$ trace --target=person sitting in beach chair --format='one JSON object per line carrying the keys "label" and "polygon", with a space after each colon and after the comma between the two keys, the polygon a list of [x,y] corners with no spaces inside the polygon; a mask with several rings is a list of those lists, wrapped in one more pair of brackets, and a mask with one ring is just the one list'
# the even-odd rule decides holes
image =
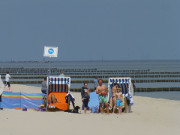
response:
{"label": "person sitting in beach chair", "polygon": [[[51,108],[55,108],[55,103],[58,102],[56,103],[61,103],[57,98],[56,99],[54,94],[50,94],[52,95],[49,95],[48,102],[48,107]],[[53,104],[53,105],[52,106],[52,104]]]}

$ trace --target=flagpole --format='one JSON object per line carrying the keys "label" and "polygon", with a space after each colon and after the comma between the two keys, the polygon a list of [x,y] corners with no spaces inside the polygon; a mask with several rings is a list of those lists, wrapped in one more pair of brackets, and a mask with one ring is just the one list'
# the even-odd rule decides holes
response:
{"label": "flagpole", "polygon": [[49,77],[51,74],[51,57],[49,57]]}

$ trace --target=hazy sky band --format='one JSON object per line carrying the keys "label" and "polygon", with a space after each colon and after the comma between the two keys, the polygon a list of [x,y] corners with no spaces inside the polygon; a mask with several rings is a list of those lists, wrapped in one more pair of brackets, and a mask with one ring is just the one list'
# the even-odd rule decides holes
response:
{"label": "hazy sky band", "polygon": [[55,60],[98,60],[103,58],[105,60],[130,60],[171,59],[180,59],[179,49],[180,51],[180,19],[179,15],[180,11],[180,0],[15,0],[0,0],[0,61],[13,60],[43,60],[43,46],[59,46],[59,57]]}

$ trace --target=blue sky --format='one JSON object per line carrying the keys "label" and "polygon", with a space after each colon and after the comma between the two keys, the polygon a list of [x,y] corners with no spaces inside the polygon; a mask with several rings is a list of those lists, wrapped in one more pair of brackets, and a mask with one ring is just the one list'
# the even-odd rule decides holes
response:
{"label": "blue sky", "polygon": [[71,60],[101,60],[102,58],[105,60],[162,60],[180,59],[180,19],[179,15],[180,11],[180,0],[0,0],[0,61],[19,60],[43,60],[43,46],[59,46],[59,57],[53,59],[62,61]]}

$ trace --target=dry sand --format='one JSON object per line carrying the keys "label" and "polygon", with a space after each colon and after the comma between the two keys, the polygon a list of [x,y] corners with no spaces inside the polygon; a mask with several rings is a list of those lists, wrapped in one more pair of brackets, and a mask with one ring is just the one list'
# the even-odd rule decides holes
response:
{"label": "dry sand", "polygon": [[[106,135],[115,134],[138,135],[180,135],[180,101],[176,101],[163,99],[159,99],[143,97],[134,96],[134,100],[135,104],[132,108],[133,113],[123,113],[122,115],[112,114],[107,115],[105,114],[92,114],[89,112],[85,115],[82,110],[80,114],[73,114],[60,111],[61,112],[38,112],[30,110],[26,112],[16,110],[12,109],[5,109],[0,112],[0,135],[49,135],[76,134],[74,135],[81,134],[93,135],[99,134]],[[20,91],[30,93],[40,93],[40,87],[34,87],[22,85],[17,85],[13,84],[11,90],[15,92]],[[81,106],[81,102],[80,93],[72,92],[76,100],[76,105]]]}

